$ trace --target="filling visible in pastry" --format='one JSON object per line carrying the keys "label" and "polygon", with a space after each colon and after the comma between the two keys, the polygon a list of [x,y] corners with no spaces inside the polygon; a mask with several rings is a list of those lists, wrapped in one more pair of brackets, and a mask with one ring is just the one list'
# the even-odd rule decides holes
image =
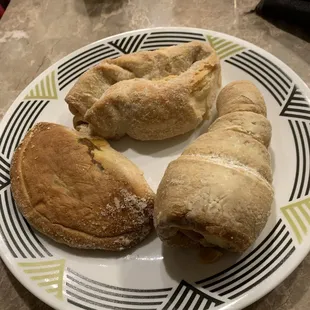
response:
{"label": "filling visible in pastry", "polygon": [[212,235],[204,235],[200,233],[190,229],[185,229],[183,228],[178,231],[196,243],[200,244],[204,247],[212,247],[229,248],[229,245],[227,241],[222,238]]}

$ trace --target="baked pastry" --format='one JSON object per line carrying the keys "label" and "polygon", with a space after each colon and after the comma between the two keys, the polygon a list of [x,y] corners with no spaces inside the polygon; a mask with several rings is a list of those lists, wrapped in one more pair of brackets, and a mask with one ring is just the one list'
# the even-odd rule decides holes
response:
{"label": "baked pastry", "polygon": [[65,99],[69,106],[70,110],[74,115],[74,124],[76,128],[81,124],[88,123],[93,133],[105,138],[119,138],[127,134],[133,138],[140,140],[161,140],[185,133],[197,127],[203,120],[208,118],[219,88],[221,84],[220,61],[215,52],[206,42],[191,42],[176,46],[164,48],[154,51],[145,51],[122,56],[118,58],[105,60],[93,68],[84,73],[69,92]]}
{"label": "baked pastry", "polygon": [[238,81],[229,84],[220,93],[217,100],[217,106],[219,117],[209,130],[188,146],[179,158],[170,163],[159,186],[155,203],[154,215],[155,227],[159,236],[164,243],[173,246],[198,246],[223,248],[235,252],[243,252],[254,242],[267,222],[273,200],[272,175],[270,157],[267,148],[269,144],[271,135],[271,126],[266,117],[266,108],[263,98],[258,89],[249,81]]}
{"label": "baked pastry", "polygon": [[130,161],[121,154],[111,148],[105,140],[89,136],[83,132],[77,132],[60,125],[48,123],[39,123],[29,131],[14,155],[11,168],[11,185],[13,194],[20,211],[29,223],[40,232],[56,241],[73,247],[87,249],[101,249],[117,251],[132,247],[144,239],[151,232],[153,225],[152,218],[154,198],[154,194],[146,182],[141,171]]}

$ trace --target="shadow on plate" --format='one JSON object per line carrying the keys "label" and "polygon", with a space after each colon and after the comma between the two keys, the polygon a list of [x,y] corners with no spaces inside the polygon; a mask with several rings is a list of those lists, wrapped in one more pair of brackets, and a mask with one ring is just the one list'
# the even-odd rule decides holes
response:
{"label": "shadow on plate", "polygon": [[163,255],[163,259],[166,271],[169,275],[172,278],[179,282],[179,281],[183,280],[188,281],[192,283],[196,281],[201,280],[208,277],[229,267],[238,261],[241,255],[227,252],[216,262],[211,264],[204,262],[199,249],[193,249],[171,248],[163,246],[162,251]]}
{"label": "shadow on plate", "polygon": [[73,256],[77,258],[97,258],[109,260],[126,259],[126,257],[130,257],[133,253],[137,251],[141,248],[146,247],[150,243],[154,241],[157,237],[155,230],[152,231],[152,232],[146,239],[136,246],[130,249],[118,252],[114,250],[114,252],[102,250],[90,250],[92,249],[87,250],[72,248],[66,245],[58,243],[52,240],[47,237],[36,231],[36,234],[40,236],[40,238],[44,240],[44,244],[49,248],[53,247],[53,248]]}
{"label": "shadow on plate", "polygon": [[[274,201],[271,208],[272,211],[264,229],[253,245],[243,254],[233,253],[226,251],[224,252],[222,257],[215,263],[205,263],[201,250],[197,249],[192,249],[170,248],[163,246],[162,251],[165,268],[170,277],[178,281],[184,280],[193,283],[200,280],[205,279],[218,273],[230,267],[239,261],[245,259],[241,265],[238,265],[238,269],[242,274],[243,266],[250,263],[252,267],[255,266],[259,267],[263,260],[270,261],[273,257],[268,254],[277,242],[273,235],[269,234],[275,226],[278,218],[277,217],[275,203]],[[230,278],[231,281],[240,276],[240,273],[237,273]]]}
{"label": "shadow on plate", "polygon": [[268,150],[270,154],[271,166],[273,172],[275,171],[276,167],[275,154],[272,148],[270,147]]}
{"label": "shadow on plate", "polygon": [[133,150],[139,154],[144,155],[151,155],[154,157],[161,157],[165,155],[164,153],[174,154],[175,153],[179,154],[191,140],[192,135],[195,133],[192,130],[191,132],[175,137],[168,139],[156,141],[140,141],[133,139],[128,136],[123,137],[118,141],[109,141],[113,148],[120,152],[124,152],[129,149]]}
{"label": "shadow on plate", "polygon": [[159,157],[166,156],[168,152],[169,155],[180,154],[185,148],[187,146],[200,135],[207,132],[207,130],[210,125],[214,120],[216,116],[214,112],[210,119],[202,122],[196,129],[182,135],[167,139],[155,141],[141,141],[133,139],[128,136],[123,137],[119,141],[111,140],[109,142],[113,148],[120,152],[124,152],[131,149],[139,154],[144,155],[150,155],[153,157]]}

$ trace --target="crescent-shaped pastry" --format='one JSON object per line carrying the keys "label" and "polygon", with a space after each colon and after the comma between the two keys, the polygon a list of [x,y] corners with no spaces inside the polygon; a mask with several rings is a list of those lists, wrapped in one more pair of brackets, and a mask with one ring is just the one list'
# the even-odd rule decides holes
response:
{"label": "crescent-shaped pastry", "polygon": [[150,232],[153,226],[152,219],[154,194],[144,179],[143,174],[134,164],[121,154],[111,148],[107,142],[100,138],[91,137],[81,132],[77,132],[60,125],[48,123],[39,123],[29,131],[14,155],[11,168],[11,180],[12,192],[20,211],[31,225],[42,233],[58,242],[77,248],[92,249],[101,249],[117,251],[132,247],[144,239]]}

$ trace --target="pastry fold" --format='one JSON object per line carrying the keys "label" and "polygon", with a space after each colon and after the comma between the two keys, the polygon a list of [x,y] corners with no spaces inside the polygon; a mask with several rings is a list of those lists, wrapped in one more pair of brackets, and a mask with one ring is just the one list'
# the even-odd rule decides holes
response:
{"label": "pastry fold", "polygon": [[105,138],[118,138],[127,135],[139,140],[160,140],[183,134],[196,128],[203,120],[208,118],[219,88],[221,84],[221,78],[220,61],[215,52],[207,43],[194,41],[176,46],[164,48],[154,51],[144,51],[119,57],[115,59],[107,59],[83,74],[69,92],[65,99],[69,106],[70,111],[74,114],[74,124],[76,128],[81,124],[89,124],[93,133]]}
{"label": "pastry fold", "polygon": [[263,99],[258,89],[251,83],[247,81],[239,81],[228,84],[220,93],[217,102],[217,106],[219,117],[211,126],[208,131],[188,146],[179,158],[170,163],[159,186],[155,203],[155,210],[154,219],[157,232],[163,242],[172,246],[191,246],[218,247],[237,252],[243,252],[254,242],[267,222],[273,198],[272,175],[270,157],[267,148],[269,144],[271,135],[271,126],[266,117],[266,107]]}

